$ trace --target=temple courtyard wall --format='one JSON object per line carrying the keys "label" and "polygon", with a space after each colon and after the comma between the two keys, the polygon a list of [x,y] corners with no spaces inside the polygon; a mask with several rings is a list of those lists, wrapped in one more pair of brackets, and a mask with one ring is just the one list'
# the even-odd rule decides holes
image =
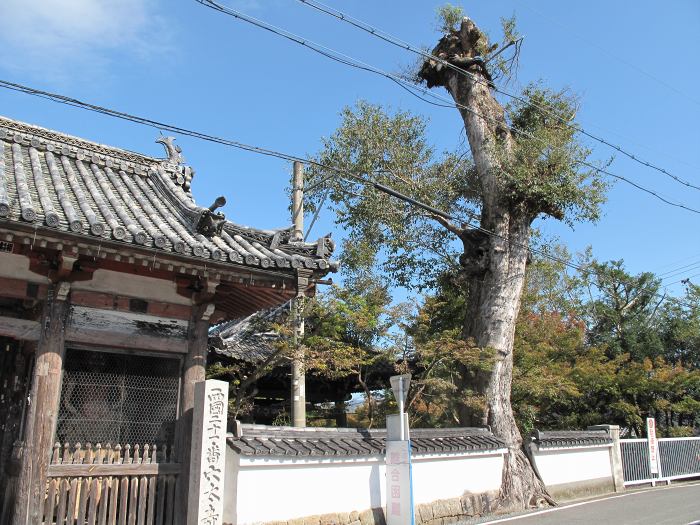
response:
{"label": "temple courtyard wall", "polygon": [[[242,436],[229,435],[226,456],[224,523],[234,525],[270,524],[281,525],[384,525],[387,502],[386,464],[380,430],[358,436],[357,431],[328,429],[289,429],[251,425],[251,429],[243,429]],[[415,524],[441,525],[496,512],[506,450],[487,430],[480,434],[471,429],[432,429],[413,433],[412,477]],[[546,433],[533,437],[529,447],[539,473],[554,497],[563,499],[614,490],[613,442],[605,429],[593,432],[556,433],[556,439]],[[377,450],[362,453],[362,446]],[[437,450],[441,447],[456,449],[451,452]],[[460,441],[455,436],[461,430],[464,434]],[[334,452],[322,452],[329,447]]]}

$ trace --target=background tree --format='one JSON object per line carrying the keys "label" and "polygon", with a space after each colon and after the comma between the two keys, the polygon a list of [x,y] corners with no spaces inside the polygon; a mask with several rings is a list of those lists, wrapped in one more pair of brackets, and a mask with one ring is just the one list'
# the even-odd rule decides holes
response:
{"label": "background tree", "polygon": [[[696,335],[698,303],[691,288],[682,300],[666,297],[661,307],[657,307],[659,295],[638,300],[637,315],[619,315],[607,287],[595,288],[595,295],[589,294],[588,282],[592,265],[621,272],[614,284],[602,270],[599,277],[619,292],[622,286],[631,297],[643,296],[650,290],[636,288],[635,283],[650,283],[655,291],[658,280],[649,274],[631,275],[617,262],[603,264],[589,261],[581,273],[568,275],[565,269],[569,258],[563,249],[558,249],[559,262],[536,257],[527,268],[525,290],[515,332],[513,380],[511,398],[515,420],[525,435],[535,429],[579,429],[604,422],[620,425],[629,435],[642,436],[645,417],[655,417],[660,434],[667,436],[693,435],[698,415],[700,370],[692,364],[697,355],[693,345]],[[474,359],[476,350],[461,339],[459,331],[466,306],[453,276],[444,275],[433,295],[428,295],[418,311],[410,331],[413,338],[415,387],[409,396],[416,400],[410,405],[413,425],[447,426],[456,424],[455,405],[460,401],[455,372],[458,366],[471,368],[473,375],[489,358]],[[621,349],[619,334],[632,334],[625,341],[625,350]],[[479,403],[477,393],[467,392],[469,401]],[[666,344],[666,333],[676,334]],[[620,322],[609,323],[611,316]]]}
{"label": "background tree", "polygon": [[[381,108],[364,103],[343,111],[341,127],[326,141],[317,159],[321,164],[337,166],[394,187],[448,212],[456,221],[424,212],[404,203],[392,200],[355,181],[340,178],[318,166],[311,173],[316,182],[326,180],[338,221],[348,232],[346,263],[378,264],[394,285],[430,287],[448,267],[459,272],[466,306],[459,337],[471,347],[481,349],[487,365],[475,371],[471,364],[457,363],[457,391],[475,394],[458,396],[457,418],[462,425],[487,424],[509,447],[501,494],[503,505],[525,507],[547,495],[521,448],[522,442],[510,403],[514,334],[524,280],[532,222],[541,214],[573,224],[576,220],[596,220],[605,188],[596,172],[580,168],[590,152],[576,141],[573,128],[567,125],[576,113],[576,101],[563,92],[552,92],[535,85],[525,89],[522,100],[504,108],[492,94],[492,76],[483,58],[496,49],[470,19],[462,18],[458,27],[448,24],[444,27],[448,30],[431,54],[442,60],[426,60],[417,76],[430,87],[445,87],[457,104],[464,123],[470,151],[438,155],[425,143],[425,120],[400,111],[388,116]],[[510,22],[504,23],[506,46],[513,40],[513,27]],[[444,61],[467,71],[467,75],[444,65]]]}
{"label": "background tree", "polygon": [[400,307],[392,307],[388,289],[369,273],[352,278],[344,287],[334,287],[309,303],[305,316],[306,327],[303,341],[305,365],[308,374],[335,381],[344,380],[350,383],[357,382],[362,388],[367,409],[365,424],[370,429],[374,424],[376,404],[372,391],[377,387],[376,380],[391,374],[394,369],[396,351],[394,347],[386,344],[389,331],[395,326]]}

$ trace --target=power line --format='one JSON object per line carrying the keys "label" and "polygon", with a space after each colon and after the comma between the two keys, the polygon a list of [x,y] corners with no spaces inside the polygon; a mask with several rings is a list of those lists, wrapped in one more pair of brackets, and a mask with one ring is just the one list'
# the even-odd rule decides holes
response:
{"label": "power line", "polygon": [[[671,283],[665,284],[666,287],[674,285],[680,283],[690,283],[690,279],[700,276],[700,273],[696,273],[681,279],[680,279]],[[680,304],[682,304],[686,306],[691,306],[684,302],[680,302]]]}
{"label": "power line", "polygon": [[546,19],[550,22],[558,26],[565,31],[567,36],[573,36],[592,47],[596,48],[603,53],[612,58],[622,63],[664,86],[680,95],[697,105],[700,106],[700,102],[689,95],[672,84],[665,81],[657,77],[641,67],[618,56],[612,53],[605,47],[596,43],[595,41],[590,40],[571,30],[571,28],[550,16],[546,15],[532,7],[530,2],[521,2],[522,6],[531,11],[539,17]]}
{"label": "power line", "polygon": [[397,47],[409,51],[425,58],[439,63],[474,81],[490,86],[497,92],[535,108],[544,114],[554,118],[564,125],[589,138],[613,149],[634,161],[644,166],[657,171],[671,178],[677,182],[693,189],[700,190],[700,187],[671,173],[667,170],[644,160],[607,140],[588,131],[576,124],[572,124],[567,120],[547,108],[535,103],[520,96],[506,91],[493,85],[476,75],[444,59],[431,54],[398,38],[346,14],[341,11],[314,0],[297,0],[303,4],[351,25]]}
{"label": "power line", "polygon": [[[462,219],[431,205],[408,196],[390,187],[354,173],[346,169],[324,164],[308,158],[264,148],[166,123],[93,104],[70,97],[37,89],[0,79],[0,87],[42,98],[55,102],[154,128],[158,130],[170,131],[179,134],[263,155],[290,161],[297,161],[333,172],[364,185],[370,186],[377,190],[423,210],[434,216],[438,216],[449,221],[459,221],[486,235],[510,242],[509,238]],[[604,281],[608,279],[596,272],[551,254],[546,251],[531,247],[526,243],[515,242],[514,244],[536,254],[582,273],[592,273]],[[478,220],[476,214],[466,213],[474,220]],[[670,298],[679,303],[690,306],[677,298]],[[615,282],[623,284],[623,280]],[[657,296],[666,298],[657,293]],[[602,289],[598,284],[594,285]]]}
{"label": "power line", "polygon": [[[697,253],[690,256],[684,257],[683,258],[667,262],[667,263],[657,267],[655,272],[659,272],[663,269],[670,268],[676,268],[678,264],[685,263],[691,260],[695,262],[700,262],[700,260],[696,258],[700,256],[700,253]],[[665,271],[661,273],[668,273]]]}
{"label": "power line", "polygon": [[676,277],[681,274],[686,273],[692,270],[694,270],[700,267],[700,261],[692,264],[686,265],[677,269],[657,275],[661,280],[665,280]]}
{"label": "power line", "polygon": [[[495,119],[485,116],[462,104],[451,101],[432,92],[427,89],[415,85],[399,77],[327,47],[255,18],[219,4],[213,0],[194,0],[204,6],[248,23],[289,40],[340,63],[385,77],[400,85],[405,89],[419,91],[426,95],[447,103],[444,107],[455,107],[466,111],[484,120],[500,124]],[[650,195],[664,203],[700,215],[700,210],[667,199],[655,191],[624,177],[586,161],[581,160],[576,162],[606,176],[622,181]],[[510,126],[510,131],[537,141],[547,147],[563,151],[563,147],[553,146],[529,132]],[[421,96],[411,93],[423,100]]]}

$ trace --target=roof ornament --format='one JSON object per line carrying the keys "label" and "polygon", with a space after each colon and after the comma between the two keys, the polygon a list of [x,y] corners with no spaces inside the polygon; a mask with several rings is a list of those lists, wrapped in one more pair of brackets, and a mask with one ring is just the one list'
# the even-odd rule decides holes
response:
{"label": "roof ornament", "polygon": [[168,156],[168,162],[176,165],[180,165],[184,164],[185,160],[181,153],[183,152],[180,146],[174,144],[175,137],[169,136],[160,136],[155,142],[162,144],[164,147]]}
{"label": "roof ornament", "polygon": [[210,207],[202,210],[196,222],[196,231],[208,238],[221,235],[223,227],[225,223],[225,216],[222,212],[216,213],[216,210],[226,204],[226,200],[223,196],[219,196]]}
{"label": "roof ornament", "polygon": [[185,159],[182,153],[182,148],[174,143],[176,137],[168,136],[160,136],[155,142],[162,144],[166,151],[168,157],[165,162],[169,165],[168,167],[172,178],[176,184],[180,185],[186,192],[190,192],[191,181],[195,173],[191,167],[185,165]]}
{"label": "roof ornament", "polygon": [[335,241],[331,238],[331,233],[327,234],[327,235],[322,237],[317,240],[317,246],[316,255],[324,258],[328,257],[332,254],[335,249],[336,245]]}

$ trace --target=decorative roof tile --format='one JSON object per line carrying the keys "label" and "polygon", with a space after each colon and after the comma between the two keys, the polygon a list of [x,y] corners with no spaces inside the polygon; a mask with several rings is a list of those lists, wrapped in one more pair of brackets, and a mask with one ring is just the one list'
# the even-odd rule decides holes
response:
{"label": "decorative roof tile", "polygon": [[206,208],[196,205],[190,191],[194,170],[185,164],[180,150],[169,137],[157,140],[165,146],[168,158],[160,159],[106,146],[6,118],[0,116],[0,227],[5,221],[34,226],[39,231],[46,229],[92,238],[94,242],[109,241],[224,263],[272,269],[306,268],[323,272],[334,271],[337,265],[329,259],[335,245],[329,236],[312,243],[291,242],[291,229],[263,230],[240,226],[226,220],[216,209],[224,200]]}
{"label": "decorative roof tile", "polygon": [[290,310],[289,301],[279,306],[258,312],[243,318],[225,322],[209,330],[209,342],[210,350],[220,355],[237,360],[255,364],[263,361],[276,352],[275,344],[280,338],[279,333],[268,330],[270,323],[281,323],[285,321]]}
{"label": "decorative roof tile", "polygon": [[[234,451],[243,456],[286,456],[309,457],[340,456],[364,456],[385,454],[386,433],[385,429],[354,429],[300,428],[257,425],[241,425],[242,432],[239,437],[228,435],[228,444]],[[416,454],[475,452],[490,452],[501,451],[506,445],[485,428],[453,428],[451,429],[411,429],[412,452]]]}
{"label": "decorative roof tile", "polygon": [[536,430],[531,439],[537,444],[540,449],[566,447],[576,447],[598,445],[607,445],[613,442],[611,437],[606,430],[567,431],[542,431]]}

